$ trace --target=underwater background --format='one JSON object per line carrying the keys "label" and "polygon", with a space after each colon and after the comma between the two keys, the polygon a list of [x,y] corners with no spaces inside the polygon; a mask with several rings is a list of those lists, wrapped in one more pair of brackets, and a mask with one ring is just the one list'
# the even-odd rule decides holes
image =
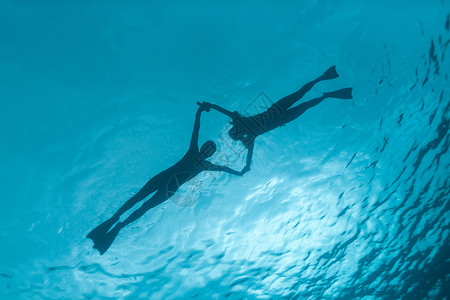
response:
{"label": "underwater background", "polygon": [[[0,299],[273,299],[450,299],[450,173],[449,134],[450,106],[449,75],[450,1],[229,1],[225,2],[199,1],[3,1],[0,10],[0,191]],[[296,120],[257,139],[251,171],[242,178],[225,174],[204,174],[182,186],[177,195],[122,230],[109,250],[101,257],[85,234],[110,216],[150,178],[174,164],[187,151],[198,101],[209,101],[249,116],[314,79],[334,64],[341,78],[318,84],[302,101],[342,87],[353,86],[353,100],[327,99]],[[246,152],[227,135],[229,120],[214,111],[202,115],[200,143],[212,138],[219,146],[214,162],[242,168]]]}

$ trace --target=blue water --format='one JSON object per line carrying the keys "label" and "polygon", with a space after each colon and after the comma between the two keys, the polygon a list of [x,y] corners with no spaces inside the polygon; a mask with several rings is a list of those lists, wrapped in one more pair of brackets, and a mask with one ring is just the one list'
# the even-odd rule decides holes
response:
{"label": "blue water", "polygon": [[[0,203],[0,298],[5,299],[276,299],[449,299],[450,279],[449,122],[450,118],[449,63],[449,1],[301,1],[212,3],[208,1],[143,2],[96,1],[66,2],[1,0],[0,21],[0,178],[2,199]],[[123,230],[106,254],[100,256],[85,235],[94,227],[108,218],[151,177],[175,163],[187,150],[198,101],[208,101],[251,115],[315,78],[332,65],[336,65],[341,78],[321,83],[305,96],[305,101],[325,92],[349,86],[354,87],[354,100],[327,99],[294,121],[257,139],[251,172],[242,177],[206,173],[182,187],[178,194]],[[245,154],[240,144],[227,137],[228,119],[211,111],[202,117],[200,140],[214,139],[220,148],[213,161],[241,169]]]}

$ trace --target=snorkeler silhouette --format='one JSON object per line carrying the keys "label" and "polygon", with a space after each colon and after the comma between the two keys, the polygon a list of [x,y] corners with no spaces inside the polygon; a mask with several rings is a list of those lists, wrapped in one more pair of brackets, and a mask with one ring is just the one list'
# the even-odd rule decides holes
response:
{"label": "snorkeler silhouette", "polygon": [[[146,213],[150,209],[162,203],[171,197],[183,183],[185,183],[203,171],[221,171],[241,176],[250,169],[247,164],[240,172],[224,166],[215,165],[205,160],[214,154],[216,150],[216,144],[212,141],[208,141],[203,144],[199,152],[198,145],[201,111],[210,111],[207,105],[200,104],[195,117],[194,129],[192,135],[189,149],[180,161],[171,167],[155,176],[148,181],[137,194],[132,197],[109,219],[98,226],[89,233],[86,237],[93,240],[95,248],[102,254],[106,252],[122,228],[135,221]],[[123,222],[119,222],[120,216],[131,208],[137,203],[145,198],[156,191],[153,196],[143,203],[142,206],[129,215]]]}
{"label": "snorkeler silhouette", "polygon": [[327,98],[352,99],[352,88],[347,88],[325,93],[320,97],[305,102],[293,107],[292,106],[300,99],[317,83],[321,81],[333,79],[338,77],[335,66],[332,66],[324,73],[314,80],[306,84],[297,91],[281,99],[275,103],[265,111],[259,114],[253,116],[245,117],[241,115],[236,111],[232,112],[225,109],[217,105],[206,102],[200,103],[196,103],[202,106],[206,105],[206,109],[212,108],[228,116],[232,119],[232,127],[228,133],[232,139],[242,141],[248,150],[247,159],[247,171],[250,170],[250,166],[254,147],[254,141],[256,137],[272,130],[294,120],[304,113],[308,109],[314,107],[322,101]]}

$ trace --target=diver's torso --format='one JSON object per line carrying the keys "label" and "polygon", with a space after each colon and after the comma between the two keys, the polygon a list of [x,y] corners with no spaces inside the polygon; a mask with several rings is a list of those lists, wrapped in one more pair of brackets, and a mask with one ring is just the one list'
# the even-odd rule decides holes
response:
{"label": "diver's torso", "polygon": [[244,122],[250,134],[256,136],[263,134],[283,125],[282,119],[280,116],[272,114],[266,111],[260,114],[253,116],[249,117],[245,117]]}
{"label": "diver's torso", "polygon": [[174,165],[165,171],[167,178],[166,187],[166,191],[169,197],[178,190],[179,187],[196,176],[201,172],[205,170],[204,161],[199,158],[199,153],[187,152],[183,158]]}

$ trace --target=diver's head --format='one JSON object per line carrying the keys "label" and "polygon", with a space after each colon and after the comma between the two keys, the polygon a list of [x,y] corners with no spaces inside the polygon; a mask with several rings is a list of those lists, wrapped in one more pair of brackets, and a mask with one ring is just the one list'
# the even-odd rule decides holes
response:
{"label": "diver's head", "polygon": [[209,158],[210,157],[215,153],[217,148],[215,143],[214,142],[209,140],[210,141],[205,142],[201,147],[200,152],[205,158]]}

